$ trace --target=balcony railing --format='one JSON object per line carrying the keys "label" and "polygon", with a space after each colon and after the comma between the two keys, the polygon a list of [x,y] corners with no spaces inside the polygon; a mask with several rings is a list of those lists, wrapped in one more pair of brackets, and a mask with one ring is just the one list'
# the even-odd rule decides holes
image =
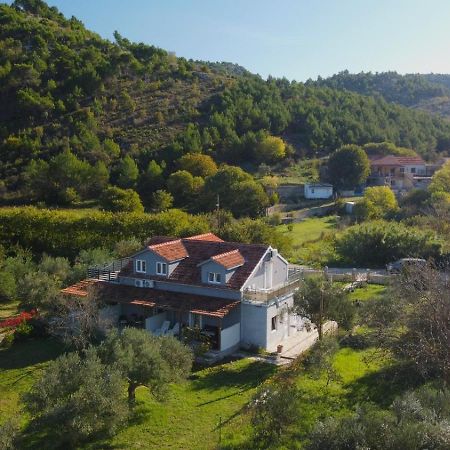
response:
{"label": "balcony railing", "polygon": [[113,262],[103,265],[98,265],[88,268],[87,273],[88,278],[94,278],[103,281],[117,281],[119,272],[129,264],[132,258],[121,258],[123,259],[113,261]]}
{"label": "balcony railing", "polygon": [[278,298],[281,298],[289,294],[294,292],[301,284],[305,274],[304,270],[298,269],[290,269],[289,274],[288,281],[283,284],[271,289],[248,289],[244,291],[244,300],[255,302],[264,303],[268,303]]}

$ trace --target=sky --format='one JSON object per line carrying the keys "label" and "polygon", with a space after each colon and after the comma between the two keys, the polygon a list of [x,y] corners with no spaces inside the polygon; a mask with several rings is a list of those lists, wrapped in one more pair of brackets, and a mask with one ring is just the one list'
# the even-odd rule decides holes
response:
{"label": "sky", "polygon": [[114,30],[130,40],[155,45],[187,58],[214,61],[226,61],[236,63],[265,78],[269,75],[302,81],[319,76],[326,77],[346,69],[352,72],[370,71],[375,72],[394,70],[400,73],[450,73],[450,0],[66,0],[48,0],[49,5],[55,6],[66,16],[76,16],[90,29],[111,40]]}

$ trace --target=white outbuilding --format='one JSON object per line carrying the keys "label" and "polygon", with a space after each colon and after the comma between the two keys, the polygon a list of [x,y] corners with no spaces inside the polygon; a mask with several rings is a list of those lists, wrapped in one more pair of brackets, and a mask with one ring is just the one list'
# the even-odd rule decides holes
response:
{"label": "white outbuilding", "polygon": [[330,199],[333,195],[333,185],[326,183],[305,183],[304,190],[304,197],[307,199]]}

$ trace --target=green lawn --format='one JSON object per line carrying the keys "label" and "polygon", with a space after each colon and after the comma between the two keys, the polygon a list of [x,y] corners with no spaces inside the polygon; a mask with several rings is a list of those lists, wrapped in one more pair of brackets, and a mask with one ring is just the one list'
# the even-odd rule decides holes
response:
{"label": "green lawn", "polygon": [[14,344],[10,349],[0,349],[0,423],[9,418],[20,416],[20,409],[19,400],[20,394],[28,390],[34,381],[40,376],[48,361],[55,358],[62,352],[62,348],[60,344],[53,340],[47,339],[43,340],[31,340],[26,342]]}
{"label": "green lawn", "polygon": [[292,251],[290,257],[292,263],[312,265],[326,265],[333,256],[333,249],[328,238],[336,228],[338,217],[335,216],[320,217],[307,218],[301,222],[292,223],[291,225],[279,225],[277,229],[288,236],[292,239]]}
{"label": "green lawn", "polygon": [[0,304],[0,320],[7,318],[14,315],[18,313],[18,306],[19,302],[17,301],[13,301],[15,302],[1,303]]}
{"label": "green lawn", "polygon": [[334,230],[336,226],[337,216],[328,216],[320,218],[316,217],[306,219],[302,222],[292,223],[292,230],[289,230],[289,226],[284,224],[277,227],[279,231],[291,237],[294,248],[298,248],[306,243],[317,240],[326,232]]}
{"label": "green lawn", "polygon": [[[170,394],[165,402],[157,403],[143,387],[137,390],[137,404],[128,426],[112,439],[101,443],[101,448],[166,449],[211,449],[217,446],[219,438],[219,421],[222,422],[221,440],[232,445],[244,441],[249,432],[248,418],[244,412],[245,406],[260,383],[275,373],[275,366],[247,359],[237,361],[194,372],[188,381],[171,387]],[[62,347],[53,340],[33,340],[16,344],[8,350],[0,349],[0,423],[11,417],[21,417],[21,422],[25,425],[28,418],[21,412],[20,395],[28,390],[34,381],[40,376],[48,361],[57,357],[62,351]],[[99,448],[97,443],[90,448]]]}

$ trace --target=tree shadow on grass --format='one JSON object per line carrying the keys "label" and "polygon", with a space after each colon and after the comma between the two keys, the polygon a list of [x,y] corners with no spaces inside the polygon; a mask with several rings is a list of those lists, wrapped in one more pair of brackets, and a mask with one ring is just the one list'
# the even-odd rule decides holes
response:
{"label": "tree shadow on grass", "polygon": [[0,370],[8,370],[25,368],[57,358],[64,350],[64,346],[54,339],[43,339],[36,338],[14,344],[9,349],[0,349]]}
{"label": "tree shadow on grass", "polygon": [[269,364],[259,361],[255,361],[240,368],[236,368],[232,364],[228,364],[212,368],[206,375],[197,376],[193,375],[193,390],[213,390],[221,388],[234,387],[239,388],[243,391],[256,387],[275,373],[277,369],[275,365]]}
{"label": "tree shadow on grass", "polygon": [[366,375],[346,385],[348,392],[346,396],[349,404],[352,405],[363,402],[373,402],[383,408],[389,407],[397,396],[424,383],[424,380],[417,373],[411,364],[396,364]]}

